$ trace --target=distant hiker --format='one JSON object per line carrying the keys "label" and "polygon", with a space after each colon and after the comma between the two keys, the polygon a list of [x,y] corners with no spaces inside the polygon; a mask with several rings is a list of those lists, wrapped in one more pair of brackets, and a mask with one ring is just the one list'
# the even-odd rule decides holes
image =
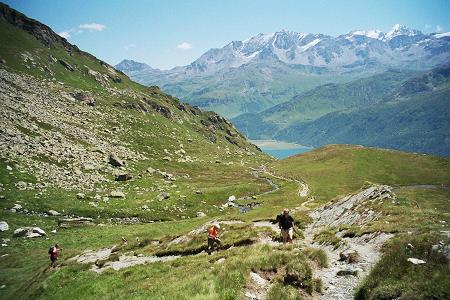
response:
{"label": "distant hiker", "polygon": [[218,236],[219,236],[219,232],[220,226],[219,224],[213,224],[208,230],[208,244],[207,251],[208,255],[211,255],[211,251],[213,250],[215,244],[217,244],[218,246],[222,243],[221,242]]}
{"label": "distant hiker", "polygon": [[50,248],[48,252],[51,262],[50,266],[53,268],[55,268],[56,267],[58,258],[60,254],[61,248],[59,248],[58,244],[55,244],[54,246]]}
{"label": "distant hiker", "polygon": [[293,237],[293,232],[294,220],[290,214],[288,209],[284,209],[282,214],[279,214],[276,219],[277,222],[281,231],[282,239],[283,239],[283,243],[288,243],[286,242],[292,243]]}

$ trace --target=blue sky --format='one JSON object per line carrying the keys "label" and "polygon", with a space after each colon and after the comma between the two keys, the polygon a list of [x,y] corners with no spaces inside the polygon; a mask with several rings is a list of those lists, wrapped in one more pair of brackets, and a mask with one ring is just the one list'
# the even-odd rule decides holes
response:
{"label": "blue sky", "polygon": [[1,0],[16,9],[50,26],[54,31],[67,34],[69,41],[111,64],[116,64],[126,57],[146,63],[153,67],[167,69],[175,66],[189,64],[210,48],[221,47],[234,40],[242,40],[260,33],[270,33],[283,29],[300,32],[329,34],[335,36],[357,29],[379,29],[386,32],[397,23],[426,32],[450,31],[450,0],[332,0],[328,1],[318,0],[226,0],[191,0],[144,0],[140,1],[98,0],[62,1],[55,0]]}

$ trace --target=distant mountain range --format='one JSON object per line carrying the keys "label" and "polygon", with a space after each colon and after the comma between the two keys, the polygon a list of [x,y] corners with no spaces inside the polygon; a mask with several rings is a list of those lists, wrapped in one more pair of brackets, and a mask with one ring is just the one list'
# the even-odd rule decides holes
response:
{"label": "distant mountain range", "polygon": [[448,72],[450,57],[450,33],[436,33],[428,34],[396,24],[389,32],[385,33],[377,30],[355,31],[336,37],[319,34],[310,34],[282,31],[271,34],[260,34],[244,41],[234,41],[222,48],[209,50],[190,65],[167,70],[154,69],[146,64],[125,60],[116,66],[132,78],[147,85],[156,85],[194,105],[217,112],[232,119],[237,128],[252,139],[275,139],[294,142],[309,146],[318,146],[330,143],[352,143],[445,155],[450,157],[449,90]]}
{"label": "distant mountain range", "polygon": [[165,91],[172,93],[190,103],[205,109],[213,110],[227,117],[235,117],[244,113],[255,113],[288,100],[296,95],[323,84],[345,82],[375,74],[391,68],[425,70],[450,60],[450,33],[438,33],[428,34],[396,24],[387,34],[377,30],[363,31],[354,31],[336,37],[320,34],[310,34],[287,31],[282,31],[271,34],[259,34],[244,41],[234,41],[221,48],[209,50],[189,65],[166,70],[154,69],[147,65],[128,60],[124,60],[116,66],[136,81],[148,85],[158,85]]}
{"label": "distant mountain range", "polygon": [[286,102],[256,114],[246,114],[233,119],[233,123],[246,135],[254,139],[276,139],[295,142],[314,147],[335,143],[347,143],[398,149],[408,151],[450,156],[450,62],[428,72],[392,70],[362,79],[343,84],[327,84],[299,95]]}

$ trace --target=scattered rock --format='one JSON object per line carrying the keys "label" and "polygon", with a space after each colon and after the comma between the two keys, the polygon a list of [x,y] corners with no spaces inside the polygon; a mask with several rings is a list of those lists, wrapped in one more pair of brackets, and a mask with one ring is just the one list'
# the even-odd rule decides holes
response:
{"label": "scattered rock", "polygon": [[121,191],[117,190],[118,191],[113,191],[110,193],[110,197],[115,198],[125,198],[125,194]]}
{"label": "scattered rock", "polygon": [[61,65],[62,65],[68,70],[72,72],[75,70],[70,64],[65,61],[60,59],[59,61]]}
{"label": "scattered rock", "polygon": [[159,196],[158,195],[159,199],[164,200],[164,199],[168,199],[170,198],[170,194],[166,192],[162,192]]}
{"label": "scattered rock", "polygon": [[52,216],[57,216],[62,215],[60,213],[54,210],[50,210],[49,209],[48,214]]}
{"label": "scattered rock", "polygon": [[20,181],[15,184],[15,185],[17,189],[22,190],[26,190],[27,186],[27,182],[26,184],[24,181]]}
{"label": "scattered rock", "polygon": [[45,231],[44,231],[38,227],[23,227],[15,230],[13,234],[13,237],[23,237],[32,238],[37,237],[46,236],[46,235]]}
{"label": "scattered rock", "polygon": [[199,217],[204,217],[207,215],[203,212],[200,211],[196,213],[196,216]]}
{"label": "scattered rock", "polygon": [[348,263],[355,263],[359,262],[361,258],[357,251],[356,251],[347,250],[340,253],[339,254],[339,261],[344,261]]}
{"label": "scattered rock", "polygon": [[9,230],[9,226],[6,221],[0,221],[0,230],[1,232]]}
{"label": "scattered rock", "polygon": [[229,201],[235,201],[236,199],[237,198],[233,195],[229,197],[228,200]]}
{"label": "scattered rock", "polygon": [[203,194],[202,191],[198,190],[195,192],[195,193],[199,195]]}
{"label": "scattered rock", "polygon": [[84,199],[85,198],[85,194],[83,193],[79,193],[76,195],[77,199]]}
{"label": "scattered rock", "polygon": [[71,95],[77,100],[81,101],[90,106],[95,106],[96,103],[94,98],[87,92],[78,92]]}
{"label": "scattered rock", "polygon": [[151,174],[155,173],[157,171],[151,167],[148,167],[146,171]]}
{"label": "scattered rock", "polygon": [[13,170],[11,166],[7,165],[6,168],[8,171],[12,171]]}
{"label": "scattered rock", "polygon": [[407,261],[408,261],[415,265],[425,264],[426,262],[423,260],[422,260],[415,258],[408,258]]}
{"label": "scattered rock", "polygon": [[23,207],[19,204],[14,204],[14,205],[10,210],[11,212],[15,212],[23,210]]}
{"label": "scattered rock", "polygon": [[121,173],[117,175],[116,174],[115,181],[125,181],[129,180],[133,178],[131,174],[127,173]]}
{"label": "scattered rock", "polygon": [[109,163],[114,166],[117,167],[125,166],[125,164],[117,155],[113,153],[114,154],[110,154],[109,159]]}
{"label": "scattered rock", "polygon": [[62,228],[82,227],[85,226],[94,226],[93,220],[92,218],[80,217],[78,218],[67,218],[58,220],[58,226]]}
{"label": "scattered rock", "polygon": [[337,274],[339,276],[346,276],[350,275],[353,276],[357,276],[358,274],[358,272],[362,272],[362,270],[358,268],[354,268],[350,267],[349,268],[343,269],[338,271]]}

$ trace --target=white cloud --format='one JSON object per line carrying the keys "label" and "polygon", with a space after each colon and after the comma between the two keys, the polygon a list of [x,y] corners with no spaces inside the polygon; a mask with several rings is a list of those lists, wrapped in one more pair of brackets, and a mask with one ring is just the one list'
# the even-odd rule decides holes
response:
{"label": "white cloud", "polygon": [[62,31],[64,32],[60,32],[57,34],[66,39],[70,38],[70,34],[69,31]]}
{"label": "white cloud", "polygon": [[436,27],[436,32],[443,32],[444,31],[442,26],[438,25]]}
{"label": "white cloud", "polygon": [[191,44],[187,42],[182,42],[181,44],[177,45],[177,48],[180,49],[184,50],[188,50],[193,48],[192,44]]}
{"label": "white cloud", "polygon": [[126,44],[128,45],[124,45],[123,48],[127,51],[133,48],[134,48],[138,47],[134,44]]}
{"label": "white cloud", "polygon": [[93,31],[104,31],[102,30],[106,29],[106,25],[95,23],[92,23],[88,24],[80,24],[78,27],[78,28]]}

